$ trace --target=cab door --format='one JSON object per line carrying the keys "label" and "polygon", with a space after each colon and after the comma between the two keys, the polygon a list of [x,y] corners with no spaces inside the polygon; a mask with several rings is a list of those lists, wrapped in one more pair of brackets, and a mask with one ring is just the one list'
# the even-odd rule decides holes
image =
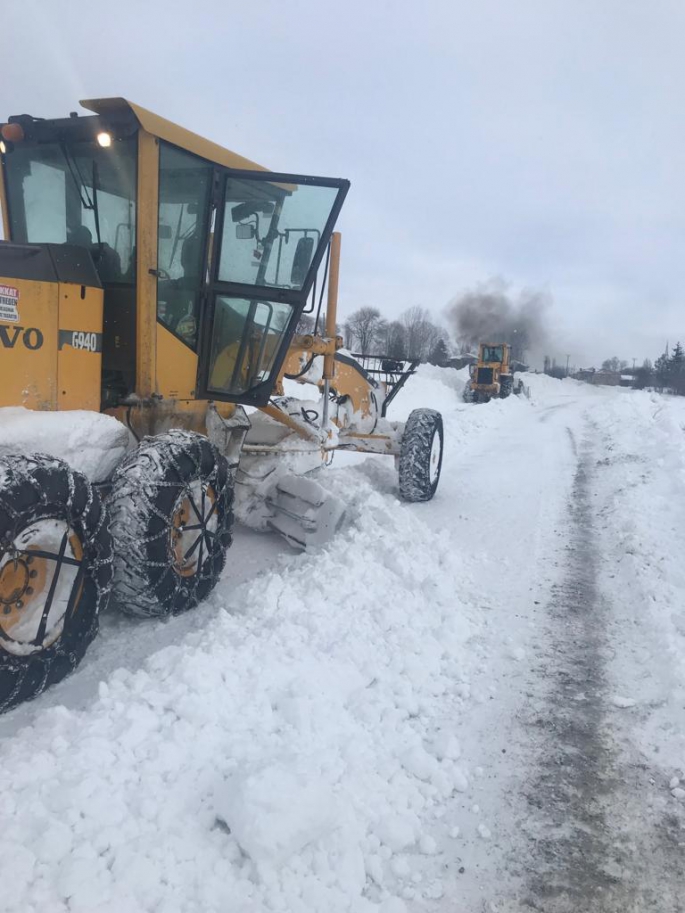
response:
{"label": "cab door", "polygon": [[202,317],[197,389],[200,398],[262,406],[267,404],[299,318],[310,291],[349,186],[349,181],[316,177],[233,170],[221,172],[209,282],[205,293]]}

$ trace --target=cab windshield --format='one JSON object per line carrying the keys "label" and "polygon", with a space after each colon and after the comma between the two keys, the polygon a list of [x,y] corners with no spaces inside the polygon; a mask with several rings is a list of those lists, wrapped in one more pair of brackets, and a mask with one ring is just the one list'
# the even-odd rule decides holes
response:
{"label": "cab windshield", "polygon": [[5,158],[11,237],[16,243],[72,243],[90,250],[103,283],[132,284],[135,280],[136,164],[136,139],[115,140],[109,148],[102,148],[95,142],[19,144]]}
{"label": "cab windshield", "polygon": [[495,362],[500,363],[503,359],[503,346],[484,346],[483,351],[482,360],[485,362]]}

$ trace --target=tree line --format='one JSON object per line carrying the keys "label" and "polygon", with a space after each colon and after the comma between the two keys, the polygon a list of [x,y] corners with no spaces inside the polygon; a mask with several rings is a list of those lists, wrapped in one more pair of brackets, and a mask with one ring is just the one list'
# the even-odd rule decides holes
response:
{"label": "tree line", "polygon": [[648,358],[640,368],[635,371],[634,386],[639,389],[643,389],[647,387],[653,387],[660,391],[666,391],[678,395],[685,395],[685,351],[678,341],[669,355],[668,350],[658,357],[653,365]]}
{"label": "tree line", "polygon": [[[390,321],[384,318],[378,308],[367,306],[355,310],[338,330],[339,335],[343,336],[345,348],[362,355],[380,355],[399,360],[415,359],[446,367],[450,357],[449,335],[445,329],[435,324],[427,310],[418,306],[407,309],[397,320]],[[298,333],[309,333],[314,331],[314,319],[303,314],[298,325]]]}
{"label": "tree line", "polygon": [[653,388],[661,392],[670,392],[677,395],[685,395],[685,352],[679,341],[669,354],[668,349],[653,362],[649,359],[645,359],[640,367],[634,368],[628,368],[628,362],[615,357],[605,360],[602,364],[602,371],[613,372],[620,372],[633,377],[632,386],[637,389]]}

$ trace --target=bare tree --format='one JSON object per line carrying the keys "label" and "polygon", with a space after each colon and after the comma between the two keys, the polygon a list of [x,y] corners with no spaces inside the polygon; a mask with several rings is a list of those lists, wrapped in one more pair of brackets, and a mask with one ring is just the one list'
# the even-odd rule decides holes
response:
{"label": "bare tree", "polygon": [[627,366],[627,362],[622,361],[616,356],[613,357],[602,362],[601,369],[607,372],[619,372],[623,367]]}
{"label": "bare tree", "polygon": [[301,314],[297,324],[296,331],[297,333],[302,335],[313,334],[315,322],[314,317],[309,314]]}
{"label": "bare tree", "polygon": [[378,309],[371,307],[361,307],[348,318],[345,327],[346,343],[349,335],[349,344],[355,343],[361,354],[370,354],[376,342],[382,334],[385,324]]}
{"label": "bare tree", "polygon": [[420,307],[412,307],[402,314],[401,319],[406,331],[406,345],[408,357],[424,360],[440,338],[446,335],[445,331],[437,327],[432,321],[428,311]]}
{"label": "bare tree", "polygon": [[390,358],[399,359],[405,359],[407,356],[407,332],[405,326],[399,321],[391,321],[387,327],[387,334],[385,352]]}

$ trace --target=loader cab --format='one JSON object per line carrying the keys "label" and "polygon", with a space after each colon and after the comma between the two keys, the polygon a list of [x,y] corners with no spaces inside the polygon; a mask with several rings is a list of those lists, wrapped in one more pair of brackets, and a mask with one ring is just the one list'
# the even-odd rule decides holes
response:
{"label": "loader cab", "polygon": [[104,320],[102,336],[102,406],[107,409],[135,400],[210,400],[266,405],[350,184],[345,181],[268,172],[252,162],[121,99],[101,99],[81,103],[95,115],[46,121],[23,115],[11,118],[2,128],[0,197],[6,238],[20,244],[74,244],[89,252],[104,289]]}
{"label": "loader cab", "polygon": [[483,363],[494,364],[501,364],[504,360],[504,345],[491,345],[485,344],[481,346],[481,353],[479,361]]}

